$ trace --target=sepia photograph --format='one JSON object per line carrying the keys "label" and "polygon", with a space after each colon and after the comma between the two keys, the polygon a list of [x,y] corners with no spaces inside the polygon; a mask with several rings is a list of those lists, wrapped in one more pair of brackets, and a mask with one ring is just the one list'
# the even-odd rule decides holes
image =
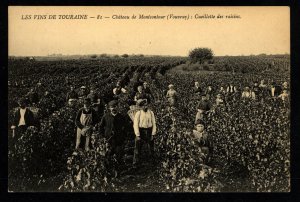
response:
{"label": "sepia photograph", "polygon": [[291,69],[290,54],[290,6],[196,6],[190,7],[170,6],[8,6],[8,192],[137,192],[180,193],[195,192],[200,193],[223,192],[290,192],[290,112],[291,93],[290,82]]}

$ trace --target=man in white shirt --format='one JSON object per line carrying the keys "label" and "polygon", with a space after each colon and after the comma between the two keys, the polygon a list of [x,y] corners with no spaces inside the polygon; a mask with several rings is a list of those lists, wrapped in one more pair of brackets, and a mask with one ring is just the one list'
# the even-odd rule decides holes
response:
{"label": "man in white shirt", "polygon": [[22,99],[19,100],[19,106],[20,106],[15,113],[13,123],[11,127],[12,131],[16,130],[16,133],[13,133],[13,136],[17,135],[17,139],[24,133],[29,126],[34,126],[35,124],[34,115],[32,111],[26,107],[26,100],[22,98]]}
{"label": "man in white shirt", "polygon": [[140,153],[144,144],[148,144],[150,147],[150,154],[153,158],[154,148],[154,138],[156,134],[156,122],[154,114],[149,108],[148,110],[148,104],[146,99],[141,99],[137,101],[137,105],[142,108],[135,114],[134,119],[134,132],[136,137],[135,138],[135,144],[134,155],[133,164],[136,165],[139,163]]}

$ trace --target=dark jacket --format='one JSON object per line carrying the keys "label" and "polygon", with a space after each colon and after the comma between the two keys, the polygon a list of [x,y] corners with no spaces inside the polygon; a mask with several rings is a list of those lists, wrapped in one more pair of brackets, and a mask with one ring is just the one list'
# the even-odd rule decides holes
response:
{"label": "dark jacket", "polygon": [[[24,118],[26,126],[35,126],[35,121],[33,112],[29,109],[27,108],[25,113]],[[14,119],[14,123],[12,123],[16,126],[18,126],[21,116],[20,111],[20,109],[18,109],[15,113]]]}
{"label": "dark jacket", "polygon": [[85,112],[84,108],[81,108],[77,113],[75,123],[78,128],[82,129],[84,126],[82,124],[81,125],[80,118],[82,114],[83,113],[87,114],[92,113],[92,123],[93,127],[98,122],[97,115],[94,109],[91,108],[88,112]]}
{"label": "dark jacket", "polygon": [[127,119],[124,117],[119,113],[118,113],[114,116],[109,112],[110,113],[106,113],[102,118],[100,124],[100,132],[103,133],[104,131],[104,135],[106,138],[110,138],[111,141],[114,141],[115,144],[119,145],[123,143],[125,139],[125,135],[127,123]]}

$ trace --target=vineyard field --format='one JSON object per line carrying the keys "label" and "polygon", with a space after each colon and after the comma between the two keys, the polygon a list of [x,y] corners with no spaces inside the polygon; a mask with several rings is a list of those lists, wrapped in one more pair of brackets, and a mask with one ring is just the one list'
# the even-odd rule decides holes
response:
{"label": "vineyard field", "polygon": [[[188,67],[188,57],[106,57],[60,60],[39,60],[24,58],[10,58],[8,64],[8,129],[13,125],[15,111],[18,106],[18,100],[23,97],[27,98],[29,107],[39,110],[34,111],[36,126],[28,128],[19,139],[12,138],[13,130],[8,131],[8,186],[10,191],[91,192],[288,192],[290,187],[290,104],[263,92],[256,100],[245,101],[240,97],[245,86],[253,86],[255,82],[265,81],[267,88],[272,84],[281,85],[285,82],[290,83],[290,59],[288,55],[264,56],[220,56],[207,63],[210,68],[206,71],[185,69],[181,66]],[[77,112],[83,104],[69,106],[66,97],[72,85],[78,92],[81,86],[92,88],[105,104],[114,99],[113,90],[118,80],[128,92],[118,96],[118,108],[120,113],[127,117],[126,124],[123,164],[117,172],[115,159],[106,157],[111,149],[102,133],[95,127],[91,136],[91,151],[80,151],[74,154],[76,134],[75,120]],[[153,94],[153,100],[149,105],[155,116],[157,124],[157,134],[154,140],[155,147],[154,160],[145,162],[137,171],[132,165],[134,142],[133,124],[127,114],[135,91],[135,84],[140,81],[147,82]],[[204,120],[205,129],[211,138],[213,149],[209,161],[204,160],[203,152],[190,136],[193,132],[199,97],[195,96],[193,89],[196,80],[200,85],[201,89],[206,90],[209,85],[213,89],[209,102],[214,103],[220,87],[226,88],[230,84],[235,84],[238,93],[231,97],[224,95],[226,103],[223,107],[215,105]],[[169,84],[173,84],[178,96],[176,107],[170,107],[166,95]],[[27,96],[32,88],[40,99],[34,105]]]}

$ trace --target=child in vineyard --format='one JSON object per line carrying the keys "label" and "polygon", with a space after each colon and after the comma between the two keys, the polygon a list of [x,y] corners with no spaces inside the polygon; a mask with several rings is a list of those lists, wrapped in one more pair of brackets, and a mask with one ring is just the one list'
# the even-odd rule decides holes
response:
{"label": "child in vineyard", "polygon": [[211,138],[207,132],[205,130],[204,122],[200,120],[198,120],[195,124],[195,130],[194,128],[192,135],[193,133],[193,138],[199,145],[204,155],[204,162],[208,162],[210,161],[210,157],[212,153],[212,145]]}

